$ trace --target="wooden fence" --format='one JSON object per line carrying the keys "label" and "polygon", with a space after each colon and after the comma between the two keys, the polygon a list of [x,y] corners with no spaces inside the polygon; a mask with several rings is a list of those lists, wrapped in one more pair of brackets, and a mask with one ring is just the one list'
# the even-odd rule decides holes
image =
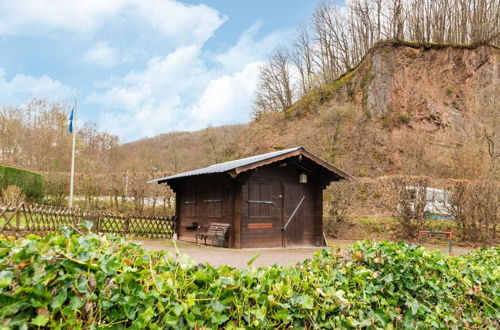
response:
{"label": "wooden fence", "polygon": [[99,212],[90,212],[76,209],[72,210],[58,207],[31,205],[22,203],[16,206],[6,205],[0,205],[0,235],[20,237],[29,234],[35,234],[44,235],[54,231],[63,226],[72,227],[77,227],[82,223],[88,221],[93,222],[92,231],[102,233],[112,233],[124,236],[151,238],[171,238],[175,231],[175,217],[171,216],[165,216],[127,215],[107,214]]}

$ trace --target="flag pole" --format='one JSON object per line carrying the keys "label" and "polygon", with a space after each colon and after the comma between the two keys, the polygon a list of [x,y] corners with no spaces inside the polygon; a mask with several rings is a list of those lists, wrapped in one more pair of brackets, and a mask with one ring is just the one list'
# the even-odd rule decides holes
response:
{"label": "flag pole", "polygon": [[74,103],[73,113],[72,130],[72,155],[71,164],[70,185],[69,207],[71,210],[73,207],[73,201],[74,185],[74,181],[75,159],[75,153],[76,131],[76,122],[77,102],[75,98]]}

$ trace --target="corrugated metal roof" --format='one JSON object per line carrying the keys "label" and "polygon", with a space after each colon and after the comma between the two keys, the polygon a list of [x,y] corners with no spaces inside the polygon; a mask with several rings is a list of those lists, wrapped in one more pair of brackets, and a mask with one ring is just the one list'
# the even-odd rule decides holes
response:
{"label": "corrugated metal roof", "polygon": [[282,150],[259,155],[236,160],[226,162],[212,165],[207,167],[178,174],[150,181],[151,182],[162,182],[167,180],[185,177],[192,176],[207,174],[211,174],[222,173],[244,166],[272,158],[274,157],[283,155],[302,149],[302,147],[295,147],[291,148]]}

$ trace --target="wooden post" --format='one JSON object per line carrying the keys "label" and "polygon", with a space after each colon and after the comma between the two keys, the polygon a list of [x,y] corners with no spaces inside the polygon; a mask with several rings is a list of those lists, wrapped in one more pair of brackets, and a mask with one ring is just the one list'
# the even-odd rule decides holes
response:
{"label": "wooden post", "polygon": [[126,216],[125,221],[124,227],[124,231],[123,233],[126,237],[129,233],[130,219],[130,216]]}
{"label": "wooden post", "polygon": [[100,213],[96,211],[95,213],[94,232],[96,233],[100,232],[101,220],[100,222],[101,216],[101,214]]}
{"label": "wooden post", "polygon": [[70,189],[69,204],[69,208],[72,209],[73,207],[73,203],[74,183],[75,161],[75,155],[76,133],[76,115],[77,107],[76,98],[75,100],[74,107],[72,111],[71,125],[72,135],[72,151],[70,179]]}
{"label": "wooden post", "polygon": [[20,231],[20,222],[21,210],[20,208],[16,214],[16,230],[15,228],[16,234]]}
{"label": "wooden post", "polygon": [[92,211],[88,213],[88,215],[84,218],[88,221],[92,222],[93,226],[91,231],[98,233],[99,231],[100,213],[97,211]]}
{"label": "wooden post", "polygon": [[25,218],[26,226],[26,232],[28,233],[32,232],[30,230],[30,223],[32,220],[31,208],[26,204],[25,204],[23,209]]}

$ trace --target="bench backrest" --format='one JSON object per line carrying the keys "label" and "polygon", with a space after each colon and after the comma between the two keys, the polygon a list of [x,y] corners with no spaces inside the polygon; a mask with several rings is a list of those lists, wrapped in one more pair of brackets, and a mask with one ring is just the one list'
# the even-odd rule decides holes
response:
{"label": "bench backrest", "polygon": [[230,226],[230,224],[222,223],[211,223],[207,230],[207,234],[212,235],[226,235],[227,232]]}

